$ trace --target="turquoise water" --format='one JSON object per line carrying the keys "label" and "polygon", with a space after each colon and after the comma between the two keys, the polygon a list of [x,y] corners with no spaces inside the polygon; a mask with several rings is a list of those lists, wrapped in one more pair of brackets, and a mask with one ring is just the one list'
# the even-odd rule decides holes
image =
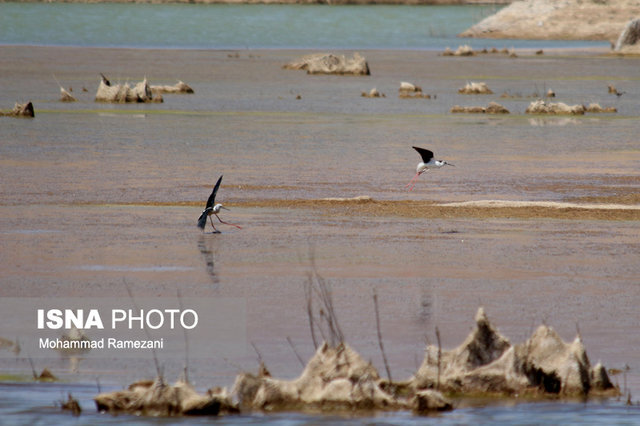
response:
{"label": "turquoise water", "polygon": [[455,36],[475,23],[499,10],[501,6],[385,6],[268,5],[97,4],[39,3],[1,3],[0,8],[0,44],[166,48],[228,49],[261,48],[319,48],[372,49],[442,49],[466,43],[476,48],[491,47],[574,47],[600,45],[604,43],[556,41],[461,39]]}

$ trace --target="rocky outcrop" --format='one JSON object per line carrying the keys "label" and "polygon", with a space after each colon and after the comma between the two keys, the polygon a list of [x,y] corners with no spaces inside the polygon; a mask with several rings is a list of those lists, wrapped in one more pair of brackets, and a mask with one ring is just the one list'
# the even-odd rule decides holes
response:
{"label": "rocky outcrop", "polygon": [[528,114],[540,114],[563,115],[583,115],[586,110],[584,106],[578,104],[570,106],[562,102],[554,103],[547,103],[543,100],[536,100],[529,105],[525,112]]}
{"label": "rocky outcrop", "polygon": [[386,97],[386,95],[385,94],[378,91],[377,88],[373,88],[368,92],[362,92],[361,95],[363,97],[373,98]]}
{"label": "rocky outcrop", "polygon": [[621,33],[616,42],[614,49],[617,52],[621,53],[640,54],[640,19],[635,19],[628,22],[624,29]]}
{"label": "rocky outcrop", "polygon": [[160,103],[164,101],[160,95],[154,96],[146,78],[141,82],[137,83],[133,88],[126,84],[120,84],[112,85],[109,80],[102,76],[95,98],[95,102],[120,103],[150,103],[148,102]]}
{"label": "rocky outcrop", "polygon": [[409,82],[401,82],[399,90],[399,98],[421,98],[430,99],[431,95],[422,93],[422,88]]}
{"label": "rocky outcrop", "polygon": [[605,40],[615,42],[629,20],[637,18],[640,14],[640,0],[617,0],[613,1],[595,0],[519,0],[512,3],[495,14],[488,17],[459,35],[463,37],[537,39],[598,40]]}
{"label": "rocky outcrop", "polygon": [[35,116],[32,102],[29,102],[22,104],[16,102],[13,109],[7,112],[0,112],[0,116],[19,117],[32,118]]}
{"label": "rocky outcrop", "polygon": [[304,56],[283,66],[284,69],[306,70],[308,74],[327,74],[350,75],[370,75],[369,67],[365,58],[358,53],[354,53],[352,57],[348,57],[344,55],[325,54],[321,53]]}
{"label": "rocky outcrop", "polygon": [[450,113],[475,113],[498,114],[509,114],[509,110],[500,104],[495,102],[491,102],[485,107],[479,107],[481,106],[472,107],[460,106],[456,105],[450,109]]}
{"label": "rocky outcrop", "polygon": [[457,51],[451,51],[449,47],[448,46],[442,54],[442,56],[472,56],[476,55],[472,48],[468,45],[461,45],[455,50]]}
{"label": "rocky outcrop", "polygon": [[480,395],[496,394],[505,395],[556,395],[560,394],[568,396],[602,394],[617,394],[618,390],[613,387],[604,368],[599,364],[592,368],[579,335],[572,343],[565,343],[551,327],[544,325],[539,326],[530,339],[521,344],[513,345],[490,322],[481,307],[476,314],[476,327],[460,346],[452,350],[442,350],[434,346],[429,346],[422,364],[417,372],[408,382],[415,391],[437,388],[445,392],[452,392],[457,394]]}
{"label": "rocky outcrop", "polygon": [[602,107],[597,103],[590,103],[589,105],[585,107],[585,112],[590,113],[616,113],[617,111],[618,110],[614,107]]}
{"label": "rocky outcrop", "polygon": [[614,107],[602,107],[597,103],[591,103],[587,106],[577,104],[571,106],[561,102],[555,103],[547,103],[542,100],[536,100],[529,105],[525,112],[528,114],[539,114],[562,115],[582,115],[586,113],[614,113],[618,110]]}
{"label": "rocky outcrop", "polygon": [[465,56],[488,55],[498,54],[503,55],[507,55],[510,57],[517,57],[517,56],[514,50],[510,50],[506,48],[499,50],[495,47],[490,49],[485,48],[479,51],[475,51],[468,45],[461,45],[453,52],[448,46],[445,50],[440,56]]}
{"label": "rocky outcrop", "polygon": [[479,83],[475,82],[468,82],[464,87],[459,89],[457,93],[464,94],[493,94],[493,91],[491,91],[486,83],[482,82]]}
{"label": "rocky outcrop", "polygon": [[127,414],[141,416],[175,416],[198,415],[216,416],[223,414],[229,414],[238,412],[237,406],[233,404],[230,397],[224,389],[211,389],[204,395],[197,393],[191,385],[182,381],[178,382],[174,385],[166,384],[161,378],[154,381],[145,381],[133,383],[125,390],[99,394],[94,398],[98,411],[113,414]]}
{"label": "rocky outcrop", "polygon": [[60,101],[63,102],[75,102],[78,100],[73,96],[66,90],[62,87],[60,87]]}
{"label": "rocky outcrop", "polygon": [[171,86],[167,85],[154,85],[150,86],[151,91],[154,95],[159,94],[193,94],[194,90],[188,85],[182,81],[178,81],[175,85]]}

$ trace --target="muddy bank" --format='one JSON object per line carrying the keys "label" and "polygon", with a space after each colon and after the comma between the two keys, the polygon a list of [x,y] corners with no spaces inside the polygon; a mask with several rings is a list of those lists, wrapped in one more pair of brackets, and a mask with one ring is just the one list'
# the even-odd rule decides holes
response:
{"label": "muddy bank", "polygon": [[[294,208],[317,209],[326,214],[337,214],[351,216],[394,216],[414,218],[511,218],[530,219],[539,218],[585,220],[640,220],[640,209],[637,205],[609,204],[596,205],[592,204],[541,202],[514,202],[496,201],[440,204],[432,201],[416,201],[412,200],[396,201],[358,200],[345,201],[325,200],[268,200],[233,203],[239,207],[282,208]],[[638,203],[638,199],[629,201]]]}
{"label": "muddy bank", "polygon": [[[623,195],[608,197],[586,197],[567,202],[486,200],[441,203],[434,201],[406,200],[376,200],[369,196],[361,196],[349,198],[301,199],[276,199],[237,201],[228,203],[229,207],[240,208],[313,209],[323,214],[354,216],[364,216],[377,217],[394,216],[410,218],[509,218],[530,219],[539,218],[585,220],[640,220],[640,195],[635,192]],[[200,206],[199,202],[164,203],[160,201],[141,204],[147,206]],[[125,203],[124,205],[142,205],[139,203]]]}

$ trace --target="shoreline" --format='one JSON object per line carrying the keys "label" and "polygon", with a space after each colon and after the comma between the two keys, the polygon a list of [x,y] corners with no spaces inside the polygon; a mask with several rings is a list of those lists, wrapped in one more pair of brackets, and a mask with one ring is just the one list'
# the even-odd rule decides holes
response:
{"label": "shoreline", "polygon": [[[591,220],[620,221],[640,221],[640,206],[637,197],[618,197],[601,201],[593,200],[584,202],[568,201],[479,200],[452,202],[445,202],[426,200],[380,200],[365,196],[355,198],[303,199],[284,199],[240,200],[230,201],[226,204],[233,208],[262,209],[317,209],[322,214],[341,215],[347,217],[393,217],[441,219],[448,218],[485,219],[561,219],[574,221]],[[137,203],[108,203],[109,206],[172,207],[200,207],[201,203],[194,200],[176,203],[151,202]],[[106,205],[99,203],[73,203],[68,205],[72,207],[82,205],[91,206]]]}
{"label": "shoreline", "polygon": [[[400,52],[412,53],[429,52],[443,53],[444,49],[429,48],[427,47],[419,49],[413,48],[332,48],[300,47],[258,47],[240,48],[224,47],[220,48],[186,47],[118,46],[59,45],[31,44],[6,44],[0,43],[0,49],[13,48],[54,49],[115,50],[186,52],[252,52],[291,53],[300,54],[304,52],[311,53],[338,53],[343,54],[355,52],[387,53]],[[615,52],[611,48],[603,46],[563,47],[543,47],[531,47],[513,48],[516,52],[526,55],[534,55],[539,49],[544,49],[545,54],[580,54],[601,56],[603,55],[622,56],[619,52]],[[468,40],[460,38],[460,46],[470,42],[480,42],[484,39],[476,38]],[[574,40],[538,40],[542,43],[546,41],[560,42],[564,41],[575,42]],[[584,41],[596,43],[599,41]]]}

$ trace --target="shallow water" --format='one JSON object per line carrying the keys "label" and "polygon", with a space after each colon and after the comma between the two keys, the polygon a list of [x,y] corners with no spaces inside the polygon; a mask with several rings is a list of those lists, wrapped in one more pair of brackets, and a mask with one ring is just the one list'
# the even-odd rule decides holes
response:
{"label": "shallow water", "polygon": [[[228,52],[2,47],[0,104],[11,105],[15,99],[34,99],[35,120],[0,119],[0,270],[0,297],[126,297],[125,280],[138,297],[175,297],[178,288],[184,297],[245,299],[246,351],[232,360],[193,353],[189,371],[200,391],[215,385],[230,387],[238,370],[257,368],[253,342],[275,377],[296,377],[302,369],[286,340],[289,336],[304,359],[314,353],[306,319],[303,284],[310,269],[310,249],[320,274],[331,282],[339,320],[349,343],[381,370],[373,313],[372,292],[376,289],[381,305],[382,331],[393,377],[408,378],[421,362],[425,341],[433,342],[436,325],[446,348],[460,344],[470,330],[476,309],[483,304],[490,319],[514,343],[523,342],[542,321],[554,327],[565,340],[572,340],[579,330],[592,362],[631,371],[613,380],[631,389],[634,401],[640,393],[639,335],[640,271],[640,226],[637,220],[604,220],[437,217],[433,219],[347,214],[330,206],[311,208],[277,207],[277,201],[367,195],[379,200],[453,202],[488,200],[575,202],[604,199],[635,205],[640,185],[639,107],[633,96],[616,97],[605,93],[609,80],[632,93],[637,85],[637,59],[577,56],[445,58],[426,52],[367,52],[374,75],[364,78],[316,76],[280,69],[300,51],[254,51],[229,58]],[[156,374],[151,359],[107,358],[91,352],[73,373],[66,358],[36,359],[36,369],[48,366],[70,384],[2,385],[0,393],[13,397],[0,410],[18,423],[43,421],[68,390],[79,397],[88,415],[77,419],[61,414],[60,421],[95,423],[121,420],[92,413],[96,376],[104,387],[118,387]],[[508,90],[526,93],[552,84],[562,102],[580,102],[585,99],[618,106],[619,114],[542,118],[523,115],[529,99],[503,101],[515,113],[505,117],[448,115],[452,104],[483,104],[499,98],[456,94],[469,76],[485,76],[496,95]],[[548,403],[459,409],[436,420],[453,423],[523,423],[534,417],[554,422],[633,422],[638,411],[619,402],[595,403]],[[195,96],[169,96],[159,105],[106,105],[92,103],[99,71],[119,81],[148,77],[159,84],[180,78],[195,87]],[[202,234],[194,224],[218,175],[225,174],[218,200],[230,206],[220,217],[244,227],[240,230],[220,224],[221,234]],[[419,160],[411,145],[428,147],[456,166],[423,174],[413,192],[403,191]],[[395,93],[402,80],[413,81],[438,97],[430,100],[400,100]],[[316,423],[316,417],[289,415],[234,417],[233,422]],[[27,359],[1,351],[0,369],[28,376],[32,370]],[[61,105],[53,75],[80,96],[79,103]],[[170,381],[179,376],[184,359],[159,355]],[[363,421],[407,424],[421,420],[399,412]],[[377,85],[388,97],[365,100],[359,93]],[[275,203],[269,207],[247,207],[255,200]]]}
{"label": "shallow water", "polygon": [[[619,402],[593,403],[584,404],[579,402],[559,403],[518,404],[478,408],[460,408],[452,412],[432,417],[413,417],[406,413],[359,417],[313,416],[298,414],[248,415],[230,417],[224,420],[208,418],[171,419],[171,421],[132,416],[113,416],[96,413],[92,399],[96,390],[96,386],[90,386],[59,384],[0,384],[0,394],[4,395],[0,403],[0,413],[14,420],[10,424],[30,424],[34,425],[63,424],[81,425],[112,424],[186,424],[210,424],[213,420],[218,424],[267,424],[282,425],[334,424],[343,425],[368,424],[402,425],[409,424],[507,424],[520,423],[525,419],[535,418],[535,423],[555,424],[562,423],[601,424],[635,424],[639,413],[637,407],[628,407]],[[77,417],[52,406],[65,398],[69,392],[77,399],[84,411]]]}
{"label": "shallow water", "polygon": [[203,49],[309,48],[322,49],[443,49],[448,46],[454,49],[460,44],[468,43],[476,48],[489,47],[532,47],[539,46],[556,47],[607,46],[604,42],[457,39],[456,35],[498,10],[503,6],[410,6],[368,5],[346,6],[308,5],[250,5],[134,4],[0,3],[0,44],[29,44],[42,45]]}

